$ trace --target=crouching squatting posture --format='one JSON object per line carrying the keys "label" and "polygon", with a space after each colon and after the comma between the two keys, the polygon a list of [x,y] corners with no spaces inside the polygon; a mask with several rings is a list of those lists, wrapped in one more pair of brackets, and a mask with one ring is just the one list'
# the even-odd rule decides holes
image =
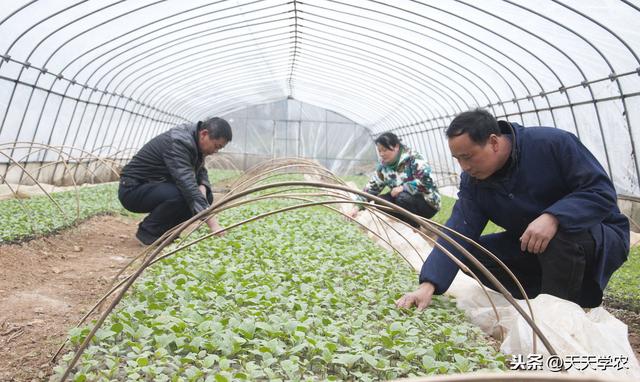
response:
{"label": "crouching squatting posture", "polygon": [[[544,293],[577,303],[583,307],[595,307],[601,304],[604,289],[611,275],[626,260],[629,249],[629,222],[617,207],[614,186],[602,167],[591,153],[574,135],[559,129],[544,127],[523,127],[514,123],[498,121],[488,112],[479,109],[460,114],[451,123],[446,132],[450,149],[462,168],[458,198],[447,226],[479,243],[502,260],[522,284],[529,298]],[[401,297],[396,303],[397,307],[425,309],[429,304],[433,294],[441,294],[448,289],[459,268],[440,250],[435,248],[421,268],[419,289]],[[457,240],[490,270],[515,298],[524,298],[506,273],[484,254]],[[440,239],[440,243],[474,271],[486,286],[494,287],[457,251]],[[480,236],[488,220],[504,228],[506,232]]]}
{"label": "crouching squatting posture", "polygon": [[[231,126],[223,119],[215,117],[196,124],[177,126],[157,136],[144,145],[140,150],[122,170],[118,195],[123,207],[130,211],[138,213],[150,213],[139,225],[136,237],[145,245],[151,244],[167,231],[205,209],[213,202],[213,196],[204,160],[206,156],[219,152],[232,138]],[[222,229],[214,216],[205,221],[213,233]]]}
{"label": "crouching squatting posture", "polygon": [[[413,213],[426,218],[431,218],[440,210],[440,197],[437,186],[430,176],[432,170],[420,154],[403,145],[395,134],[387,132],[380,135],[375,141],[379,162],[375,172],[363,191],[372,195],[376,195]],[[406,218],[402,214],[392,213],[390,214],[416,227],[419,226],[414,221]],[[349,215],[354,218],[363,207],[355,206]],[[389,188],[390,192],[380,195],[385,186]],[[357,197],[361,201],[366,201],[364,197]]]}

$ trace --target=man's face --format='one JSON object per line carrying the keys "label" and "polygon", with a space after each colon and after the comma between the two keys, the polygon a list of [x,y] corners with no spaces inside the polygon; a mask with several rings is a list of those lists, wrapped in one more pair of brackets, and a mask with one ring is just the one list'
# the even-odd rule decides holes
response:
{"label": "man's face", "polygon": [[210,138],[208,133],[206,129],[204,129],[199,132],[199,148],[203,155],[204,156],[210,155],[216,153],[220,150],[225,147],[228,142],[224,138],[220,138],[214,139]]}
{"label": "man's face", "polygon": [[472,141],[468,134],[464,134],[447,139],[453,157],[457,159],[463,171],[476,179],[483,180],[489,177],[499,169],[501,165],[498,153],[498,147],[500,143],[498,136],[492,134],[484,145],[480,145]]}

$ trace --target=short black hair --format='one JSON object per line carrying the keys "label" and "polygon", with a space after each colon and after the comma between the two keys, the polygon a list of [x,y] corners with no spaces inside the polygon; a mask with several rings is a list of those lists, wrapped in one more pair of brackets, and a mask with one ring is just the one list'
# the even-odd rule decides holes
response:
{"label": "short black hair", "polygon": [[390,150],[394,148],[396,145],[400,145],[401,144],[401,140],[393,133],[389,132],[385,132],[380,135],[374,141],[376,145],[378,144]]}
{"label": "short black hair", "polygon": [[230,126],[228,122],[220,117],[214,117],[198,123],[198,130],[206,129],[208,134],[211,139],[217,139],[222,138],[229,142],[232,140],[232,131]]}
{"label": "short black hair", "polygon": [[453,138],[467,133],[473,142],[480,145],[484,145],[492,134],[500,136],[501,134],[496,118],[491,114],[485,110],[478,108],[476,109],[464,112],[456,116],[450,124],[446,131],[447,138]]}

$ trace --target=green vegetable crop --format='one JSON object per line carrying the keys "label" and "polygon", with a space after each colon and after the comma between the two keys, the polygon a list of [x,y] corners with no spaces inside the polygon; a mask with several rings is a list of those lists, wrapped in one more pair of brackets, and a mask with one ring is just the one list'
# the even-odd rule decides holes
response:
{"label": "green vegetable crop", "polygon": [[[83,355],[74,375],[75,381],[92,380],[216,381],[247,380],[380,380],[428,374],[466,372],[481,369],[497,370],[504,368],[504,357],[488,345],[480,331],[465,321],[464,315],[447,298],[436,298],[432,306],[423,312],[397,310],[393,303],[403,293],[416,287],[416,275],[399,257],[376,246],[357,228],[327,209],[315,207],[277,215],[242,226],[221,238],[211,238],[182,251],[147,270],[99,331],[92,344]],[[270,200],[227,211],[220,217],[224,225],[285,205]],[[72,342],[77,345],[89,331],[88,327],[71,331]],[[61,373],[72,354],[67,354],[55,371]]]}

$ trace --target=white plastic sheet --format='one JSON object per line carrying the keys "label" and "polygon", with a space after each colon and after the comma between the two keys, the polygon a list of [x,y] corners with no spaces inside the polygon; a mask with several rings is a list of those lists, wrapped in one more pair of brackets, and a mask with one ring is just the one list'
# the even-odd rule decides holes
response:
{"label": "white plastic sheet", "polygon": [[[640,8],[638,1],[596,0],[574,1],[482,1],[402,0],[387,2],[369,0],[292,2],[283,0],[83,1],[17,0],[6,2],[0,13],[0,143],[27,141],[57,145],[70,145],[107,155],[127,148],[137,149],[149,139],[179,123],[228,114],[258,105],[293,99],[342,116],[367,129],[370,136],[392,129],[416,150],[422,152],[436,170],[445,175],[459,171],[446,146],[443,131],[456,113],[483,106],[500,118],[530,125],[552,126],[577,133],[610,174],[619,193],[640,195],[640,160],[635,153],[640,145],[638,114],[640,51],[640,34],[636,26]],[[300,136],[314,136],[315,123],[300,125]],[[351,148],[331,153],[346,158],[355,151]],[[318,139],[331,139],[330,128]]]}
{"label": "white plastic sheet", "polygon": [[[536,323],[554,348],[558,355],[567,365],[573,359],[577,364],[567,368],[568,372],[598,375],[608,375],[640,379],[640,365],[629,343],[627,326],[608,312],[602,307],[592,309],[587,312],[577,304],[549,295],[542,294],[530,301]],[[458,307],[464,310],[468,318],[487,333],[497,338],[504,332],[505,336],[502,341],[500,350],[506,354],[529,356],[534,353],[534,342],[531,328],[513,306],[500,294],[491,290],[487,291],[497,308],[499,321],[486,296],[475,281],[460,272],[446,294],[454,297]],[[596,368],[598,358],[603,361],[607,357],[613,360],[617,357],[627,361],[621,363],[619,371],[614,365],[601,370]],[[549,355],[549,352],[537,338],[535,354]],[[583,361],[590,362],[583,356],[594,356],[593,364],[587,366]],[[522,308],[529,312],[528,307],[524,301],[518,301]],[[543,363],[544,370],[558,371],[551,369]]]}

